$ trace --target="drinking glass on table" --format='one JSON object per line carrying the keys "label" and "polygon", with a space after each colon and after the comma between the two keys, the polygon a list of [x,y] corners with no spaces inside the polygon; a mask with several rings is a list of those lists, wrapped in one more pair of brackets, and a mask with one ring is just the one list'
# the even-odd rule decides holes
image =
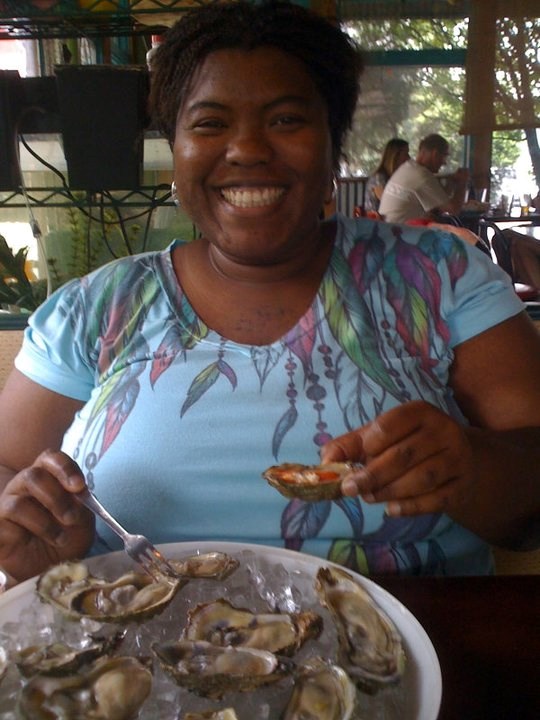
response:
{"label": "drinking glass on table", "polygon": [[529,209],[531,205],[531,194],[525,193],[521,195],[521,200],[520,204],[521,208],[521,216],[528,216],[529,212]]}

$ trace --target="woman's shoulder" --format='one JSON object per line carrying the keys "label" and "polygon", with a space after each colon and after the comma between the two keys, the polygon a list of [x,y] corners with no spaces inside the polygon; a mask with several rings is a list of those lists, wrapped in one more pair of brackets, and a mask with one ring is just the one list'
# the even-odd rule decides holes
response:
{"label": "woman's shoulder", "polygon": [[383,185],[387,182],[388,178],[384,172],[379,170],[371,174],[368,178],[368,184],[375,185],[379,184]]}
{"label": "woman's shoulder", "polygon": [[114,259],[91,272],[82,279],[86,282],[96,282],[109,281],[111,277],[118,276],[146,274],[156,272],[156,270],[170,263],[170,259],[172,250],[181,241],[174,241],[165,248],[160,250],[155,250],[138,253]]}

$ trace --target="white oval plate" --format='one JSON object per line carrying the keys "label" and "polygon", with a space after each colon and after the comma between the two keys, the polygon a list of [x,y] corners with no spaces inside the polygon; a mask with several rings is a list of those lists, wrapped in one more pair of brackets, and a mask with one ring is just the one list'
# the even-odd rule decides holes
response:
{"label": "white oval plate", "polygon": [[[414,720],[437,720],[442,696],[442,680],[440,666],[436,652],[426,632],[411,612],[391,594],[371,580],[355,573],[348,571],[367,589],[374,599],[393,621],[401,634],[407,658],[407,669],[415,698],[408,698],[407,719]],[[199,553],[219,551],[233,555],[245,550],[253,553],[268,562],[282,565],[290,572],[301,572],[314,577],[321,566],[335,564],[318,557],[283,549],[268,546],[227,542],[205,542],[164,543],[158,547],[165,557],[176,559]],[[35,578],[17,585],[0,596],[0,626],[9,621],[16,621],[22,609],[35,598]],[[95,572],[101,567],[132,567],[132,563],[122,551],[88,559],[88,566]]]}

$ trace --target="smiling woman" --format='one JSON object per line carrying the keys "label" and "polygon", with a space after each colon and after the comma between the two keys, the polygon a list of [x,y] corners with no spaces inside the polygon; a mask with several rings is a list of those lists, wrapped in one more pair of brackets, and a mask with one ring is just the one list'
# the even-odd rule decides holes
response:
{"label": "smiling woman", "polygon": [[[454,235],[428,227],[408,227],[337,215],[323,218],[359,92],[360,54],[348,35],[319,16],[293,4],[240,2],[205,5],[186,14],[168,33],[153,58],[151,106],[155,122],[173,149],[173,176],[180,202],[199,230],[195,241],[177,240],[166,250],[122,258],[62,287],[33,314],[20,355],[0,399],[0,565],[18,579],[37,573],[52,563],[118,547],[117,540],[72,497],[87,484],[127,529],[146,534],[154,543],[202,539],[284,546],[334,560],[364,573],[480,574],[493,571],[490,542],[527,547],[537,544],[540,497],[540,340],[505,274],[484,255]],[[322,462],[351,463],[335,497],[313,500],[284,497],[260,477],[265,468],[287,462],[316,465]]]}

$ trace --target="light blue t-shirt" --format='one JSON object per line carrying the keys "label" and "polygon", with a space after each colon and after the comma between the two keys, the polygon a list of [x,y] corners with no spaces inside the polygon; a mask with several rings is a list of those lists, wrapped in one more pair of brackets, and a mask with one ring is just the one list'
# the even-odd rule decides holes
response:
{"label": "light blue t-shirt", "polygon": [[[64,437],[63,447],[80,465],[99,498],[128,530],[147,534],[155,543],[198,540],[225,540],[283,546],[328,558],[363,573],[472,574],[491,572],[490,547],[444,515],[388,518],[382,504],[367,505],[357,497],[317,503],[287,500],[260,477],[269,465],[284,462],[318,463],[320,445],[403,402],[422,397],[465,423],[446,384],[455,346],[523,310],[508,278],[483,254],[447,233],[337,216],[337,235],[331,259],[317,294],[304,316],[284,337],[268,346],[243,345],[219,336],[198,318],[174,275],[170,249],[117,260],[61,288],[32,315],[17,365],[18,369],[48,389],[86,402]],[[93,552],[120,548],[119,541],[101,524]]]}

